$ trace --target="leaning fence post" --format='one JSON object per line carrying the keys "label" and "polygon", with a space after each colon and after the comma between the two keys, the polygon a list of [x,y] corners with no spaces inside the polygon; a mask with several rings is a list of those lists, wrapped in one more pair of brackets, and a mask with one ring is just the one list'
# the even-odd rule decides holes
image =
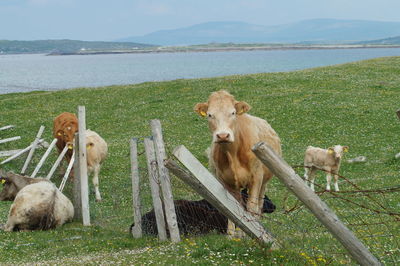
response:
{"label": "leaning fence post", "polygon": [[145,138],[144,143],[146,155],[148,171],[148,174],[152,196],[155,215],[159,240],[163,241],[167,240],[167,236],[166,232],[164,215],[162,203],[160,193],[159,180],[157,167],[157,163],[155,155],[154,146],[154,142],[149,138]]}
{"label": "leaning fence post", "polygon": [[[65,155],[68,150],[68,145],[65,145],[64,149],[62,151],[59,155],[52,167],[47,176],[46,177],[47,179],[51,179],[52,176],[57,168],[61,162]],[[75,159],[75,155],[73,158]]]}
{"label": "leaning fence post", "polygon": [[[0,164],[4,164],[20,156],[26,152],[27,152],[32,148],[33,144],[30,144],[29,146],[21,150],[20,150],[16,153],[10,157],[0,163]],[[38,143],[41,143],[45,140],[41,139],[40,139]]]}
{"label": "leaning fence post", "polygon": [[34,141],[33,140],[32,146],[30,150],[26,160],[21,171],[22,176],[25,173],[30,162],[32,158],[34,152],[42,134],[45,128],[44,126],[41,126]]}
{"label": "leaning fence post", "polygon": [[51,143],[39,162],[31,175],[32,178],[36,176],[36,175],[39,171],[45,161],[55,145],[57,141],[57,138],[55,138]]}
{"label": "leaning fence post", "polygon": [[396,112],[399,119],[400,119],[400,109],[398,110],[396,111],[398,112]]}
{"label": "leaning fence post", "polygon": [[171,160],[168,160],[166,164],[169,169],[178,177],[190,186],[208,201],[229,219],[230,219],[252,238],[256,239],[262,243],[271,244],[273,249],[279,248],[279,245],[273,235],[266,230],[260,223],[257,218],[250,213],[246,211],[243,207],[207,169],[182,145],[181,145],[174,149],[173,155],[192,173],[192,175],[188,173]]}
{"label": "leaning fence post", "polygon": [[141,221],[142,219],[141,215],[140,198],[140,188],[139,171],[138,164],[137,143],[137,139],[133,137],[130,141],[130,147],[131,169],[132,188],[133,196],[133,206],[134,222],[134,226],[132,229],[132,234],[134,238],[140,238],[142,235]]}
{"label": "leaning fence post", "polygon": [[0,139],[0,144],[9,142],[17,140],[19,140],[22,138],[19,136],[15,136],[17,137],[12,137],[4,139]]}
{"label": "leaning fence post", "polygon": [[261,141],[255,145],[252,149],[255,154],[265,166],[267,166],[270,171],[282,181],[289,190],[293,192],[320,221],[332,234],[336,238],[340,241],[354,259],[361,265],[382,265],[355,236],[339,219],[329,208],[304,182],[295,172],[280,156],[275,153],[271,147]]}
{"label": "leaning fence post", "polygon": [[79,174],[81,189],[82,213],[82,217],[83,225],[88,226],[90,225],[89,199],[88,188],[87,162],[86,143],[86,123],[85,106],[78,106],[78,121],[79,145],[78,149],[79,157],[78,155],[79,161]]}
{"label": "leaning fence post", "polygon": [[154,139],[154,143],[159,172],[159,176],[161,184],[164,202],[165,212],[169,229],[170,235],[172,242],[180,242],[179,228],[178,230],[177,220],[173,198],[168,170],[163,163],[166,158],[166,154],[162,134],[161,124],[159,120],[155,119],[150,122],[152,130],[152,134]]}

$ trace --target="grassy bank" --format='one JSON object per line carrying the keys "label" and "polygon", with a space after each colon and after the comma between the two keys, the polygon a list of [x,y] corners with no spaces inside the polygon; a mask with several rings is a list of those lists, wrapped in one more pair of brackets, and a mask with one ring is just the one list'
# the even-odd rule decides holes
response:
{"label": "grassy bank", "polygon": [[[40,92],[0,95],[0,125],[16,124],[15,130],[0,132],[0,138],[22,135],[22,140],[0,146],[1,150],[26,147],[33,140],[40,125],[46,125],[44,136],[49,142],[52,138],[51,131],[53,118],[63,111],[76,112],[78,105],[86,105],[86,126],[102,135],[109,145],[109,157],[104,163],[100,178],[100,188],[103,198],[101,203],[95,203],[93,193],[89,196],[93,226],[85,228],[78,223],[70,223],[56,230],[45,232],[0,233],[0,247],[4,255],[0,257],[0,264],[16,262],[45,262],[49,264],[115,262],[141,264],[151,263],[180,264],[196,263],[201,264],[219,263],[224,264],[286,264],[323,263],[344,264],[351,262],[338,245],[316,221],[305,211],[287,215],[282,210],[282,204],[286,191],[276,178],[270,185],[268,195],[278,206],[278,210],[273,214],[264,217],[263,221],[267,227],[288,245],[285,249],[273,252],[259,247],[253,240],[234,241],[218,235],[185,238],[181,244],[161,243],[150,237],[139,240],[133,240],[128,232],[132,219],[132,207],[129,156],[129,138],[150,135],[149,120],[156,118],[161,120],[168,152],[180,144],[186,145],[200,160],[206,163],[204,152],[210,141],[206,121],[192,111],[194,104],[205,100],[212,91],[223,89],[230,91],[238,99],[247,101],[252,107],[251,114],[267,119],[281,137],[284,157],[291,165],[301,165],[305,148],[309,145],[327,147],[335,144],[350,145],[348,158],[363,155],[369,160],[363,164],[342,164],[341,174],[364,189],[384,188],[398,186],[400,163],[393,158],[400,149],[399,135],[400,124],[394,112],[400,107],[400,57],[391,57],[321,68],[285,73],[258,74],[205,79],[181,80],[99,88],[84,88],[53,92]],[[400,235],[399,222],[393,222],[392,217],[361,210],[355,206],[328,195],[323,195],[330,205],[347,224],[353,224],[360,220],[378,225],[351,227],[379,258],[389,263],[400,260],[399,243],[393,236]],[[393,212],[399,209],[399,192],[372,196]],[[198,196],[173,176],[173,191],[175,198],[194,199]],[[5,223],[10,203],[0,201],[0,223]],[[24,162],[20,159],[6,165],[5,170],[20,170]],[[375,208],[368,198],[352,194],[351,200],[357,200]],[[150,208],[150,195],[142,192],[145,210]],[[349,184],[343,181],[339,185],[342,190],[353,190]],[[316,178],[319,184],[325,184],[325,179],[321,174]],[[67,184],[66,193],[70,197],[71,184]],[[46,174],[51,166],[46,165],[41,173]],[[288,204],[295,204],[295,200],[291,197]],[[59,185],[60,177],[53,179]],[[34,165],[40,158],[36,155]],[[142,170],[143,179],[148,178]],[[52,153],[51,161],[57,156]]]}

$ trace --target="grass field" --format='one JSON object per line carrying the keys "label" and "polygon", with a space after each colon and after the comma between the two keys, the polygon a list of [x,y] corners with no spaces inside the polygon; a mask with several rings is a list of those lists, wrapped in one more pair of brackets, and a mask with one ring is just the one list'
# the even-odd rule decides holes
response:
{"label": "grass field", "polygon": [[[327,147],[338,144],[351,146],[347,158],[365,155],[368,162],[361,164],[342,163],[341,174],[363,189],[391,188],[399,186],[400,161],[393,158],[400,150],[400,122],[394,113],[400,106],[400,57],[390,57],[334,66],[284,73],[241,75],[216,78],[142,83],[144,84],[95,88],[84,88],[53,92],[38,92],[0,95],[0,125],[16,124],[16,129],[0,132],[0,138],[21,135],[22,140],[0,146],[0,150],[23,148],[33,140],[40,125],[46,125],[44,136],[49,143],[52,138],[52,119],[63,111],[77,112],[77,105],[86,105],[86,126],[102,135],[109,145],[109,155],[103,166],[100,178],[100,189],[103,199],[99,204],[94,201],[94,193],[90,194],[92,226],[84,227],[75,221],[56,230],[44,232],[32,232],[0,233],[0,264],[31,263],[58,264],[165,264],[185,265],[195,263],[200,265],[219,264],[293,265],[312,264],[346,264],[353,263],[340,246],[303,207],[287,214],[281,210],[286,191],[276,178],[269,185],[268,195],[279,207],[275,213],[264,216],[263,222],[286,246],[277,252],[262,248],[252,240],[231,240],[218,234],[201,237],[185,237],[181,243],[175,245],[148,237],[138,240],[133,239],[128,231],[132,218],[132,203],[129,158],[129,138],[150,136],[149,120],[156,118],[161,120],[168,153],[182,143],[207,165],[204,152],[211,140],[206,120],[193,113],[195,103],[205,101],[212,91],[225,89],[252,106],[250,113],[266,119],[278,133],[282,141],[284,159],[291,165],[301,165],[305,148],[309,145]],[[379,213],[351,204],[355,202],[382,211],[384,206],[387,210],[398,213],[400,208],[399,192],[366,195],[358,193],[339,194],[352,202],[338,199],[334,194],[325,193],[322,197],[378,258],[389,265],[400,264],[399,223],[392,216]],[[194,199],[199,197],[173,176],[173,192],[176,199]],[[10,202],[0,202],[0,223],[6,223]],[[22,168],[23,158],[4,165],[4,169],[18,171]],[[145,211],[150,209],[150,194],[142,193]],[[342,191],[355,190],[350,184],[341,180],[339,185]],[[30,173],[40,158],[38,153],[28,171]],[[324,186],[325,178],[320,174],[315,181]],[[65,189],[66,196],[71,196],[71,183]],[[45,175],[51,167],[47,164],[40,174]],[[295,205],[295,199],[289,196],[289,205]],[[58,185],[61,180],[58,176],[53,181]],[[54,152],[49,162],[57,157]],[[303,175],[303,169],[298,169],[298,174]],[[145,168],[143,155],[140,161]],[[143,180],[147,175],[142,171]]]}

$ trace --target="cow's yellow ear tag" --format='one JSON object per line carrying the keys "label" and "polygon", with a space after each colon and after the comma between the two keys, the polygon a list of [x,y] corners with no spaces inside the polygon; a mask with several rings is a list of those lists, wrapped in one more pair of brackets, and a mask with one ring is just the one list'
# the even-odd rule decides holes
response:
{"label": "cow's yellow ear tag", "polygon": [[206,112],[202,111],[201,110],[200,114],[203,118],[204,117],[207,115]]}
{"label": "cow's yellow ear tag", "polygon": [[333,154],[334,151],[332,149],[328,149],[328,154]]}
{"label": "cow's yellow ear tag", "polygon": [[348,152],[349,149],[348,148],[344,148],[344,152]]}
{"label": "cow's yellow ear tag", "polygon": [[5,179],[2,179],[1,182],[1,184],[4,184],[6,182]]}
{"label": "cow's yellow ear tag", "polygon": [[59,136],[63,135],[59,132],[56,134]]}
{"label": "cow's yellow ear tag", "polygon": [[86,147],[88,148],[86,149],[90,149],[91,147],[91,145],[89,143]]}

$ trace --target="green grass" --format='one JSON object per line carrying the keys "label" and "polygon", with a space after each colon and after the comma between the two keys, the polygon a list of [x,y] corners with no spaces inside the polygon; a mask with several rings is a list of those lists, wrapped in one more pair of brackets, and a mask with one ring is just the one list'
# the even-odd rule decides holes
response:
{"label": "green grass", "polygon": [[[400,124],[394,112],[400,107],[400,57],[391,57],[294,72],[232,76],[216,78],[144,83],[136,85],[73,89],[64,91],[0,95],[0,125],[16,124],[16,129],[0,132],[0,138],[22,135],[22,140],[0,146],[1,150],[26,147],[33,140],[40,125],[46,125],[44,136],[50,143],[53,117],[64,111],[76,112],[78,105],[86,105],[86,126],[102,135],[109,145],[109,155],[103,166],[100,178],[100,188],[103,198],[101,203],[95,203],[93,192],[90,196],[92,227],[84,227],[75,221],[56,230],[44,232],[0,233],[0,247],[4,255],[0,257],[0,264],[16,262],[44,262],[50,264],[61,263],[61,258],[70,264],[111,262],[129,264],[224,264],[319,264],[332,263],[336,265],[353,263],[340,246],[303,207],[286,215],[282,210],[283,199],[287,192],[276,178],[270,183],[268,195],[278,206],[277,212],[264,216],[263,223],[286,247],[277,251],[262,248],[252,240],[233,241],[223,236],[190,237],[179,244],[161,243],[150,237],[134,240],[127,231],[132,221],[132,206],[129,155],[129,138],[150,136],[149,120],[160,118],[168,153],[182,143],[207,165],[204,151],[211,141],[206,120],[193,113],[195,103],[205,101],[213,90],[226,89],[238,99],[247,101],[252,107],[250,113],[268,120],[281,138],[284,158],[291,165],[301,165],[305,148],[309,145],[327,147],[335,144],[350,145],[348,158],[364,155],[369,160],[363,164],[342,164],[341,174],[364,189],[394,187],[399,185],[400,162],[393,157],[400,149],[399,135]],[[399,242],[394,236],[400,235],[399,223],[389,216],[365,210],[325,193],[323,199],[372,251],[378,257],[389,265],[400,262]],[[392,211],[399,210],[399,193],[371,194],[371,196]],[[194,199],[199,197],[176,178],[172,177],[174,198]],[[343,195],[350,200],[378,210],[383,210],[364,194]],[[0,223],[6,223],[10,202],[0,202]],[[143,185],[142,198],[145,211],[151,209],[147,183]],[[19,171],[23,164],[23,158],[5,165],[5,169]],[[140,156],[142,180],[147,180],[143,155]],[[339,184],[341,190],[353,190],[350,184],[342,180]],[[27,173],[32,172],[40,157],[37,153]],[[324,186],[325,178],[320,174],[315,181]],[[65,189],[66,196],[71,196],[71,183]],[[41,174],[45,175],[51,167],[48,162]],[[295,199],[289,196],[289,206],[295,205]],[[55,161],[55,153],[48,161]],[[60,178],[52,180],[59,185]],[[302,176],[303,170],[298,168],[298,173]],[[367,223],[363,227],[356,223]]]}

